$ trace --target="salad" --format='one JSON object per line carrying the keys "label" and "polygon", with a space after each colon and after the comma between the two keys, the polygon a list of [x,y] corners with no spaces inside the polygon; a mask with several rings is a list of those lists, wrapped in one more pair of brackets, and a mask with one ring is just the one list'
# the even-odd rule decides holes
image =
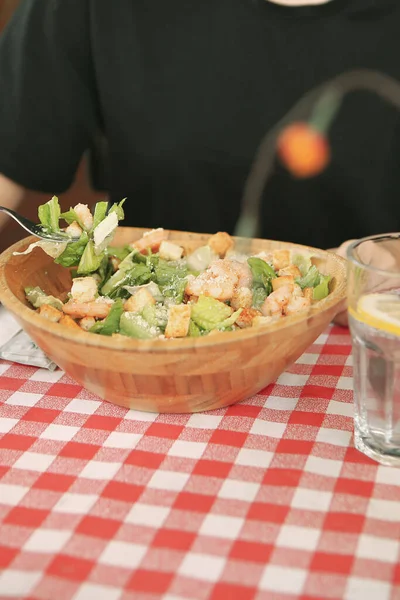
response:
{"label": "salad", "polygon": [[126,336],[140,339],[200,337],[222,331],[231,331],[243,328],[267,326],[287,316],[307,310],[311,304],[324,298],[329,294],[330,276],[322,274],[313,263],[312,255],[281,249],[250,256],[235,252],[233,239],[226,233],[219,232],[209,238],[208,243],[188,254],[184,248],[169,239],[169,232],[161,228],[145,232],[142,238],[122,247],[113,246],[112,241],[119,222],[124,218],[123,201],[109,206],[108,202],[97,203],[92,214],[87,205],[79,204],[62,214],[57,197],[39,207],[39,221],[48,232],[64,232],[77,240],[69,243],[41,241],[31,244],[23,255],[38,247],[54,258],[55,262],[70,269],[73,285],[64,300],[47,294],[38,287],[25,288],[26,298],[35,310],[46,319],[68,327],[106,336]]}

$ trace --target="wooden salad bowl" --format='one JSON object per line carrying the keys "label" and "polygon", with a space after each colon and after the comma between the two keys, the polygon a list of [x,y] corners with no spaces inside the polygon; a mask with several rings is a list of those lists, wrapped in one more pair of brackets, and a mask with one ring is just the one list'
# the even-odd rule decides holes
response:
{"label": "wooden salad bowl", "polygon": [[[14,256],[15,251],[21,252],[35,239],[30,237],[16,243],[0,255],[0,300],[40,348],[63,370],[86,389],[111,403],[140,410],[165,413],[192,413],[220,408],[243,400],[255,394],[272,382],[309,347],[337,314],[345,308],[346,282],[346,261],[333,253],[289,243],[257,239],[236,242],[246,244],[246,252],[253,253],[280,248],[287,248],[313,252],[316,256],[315,263],[322,273],[332,275],[331,292],[325,299],[314,304],[308,310],[293,316],[286,317],[267,327],[246,329],[197,338],[165,340],[144,340],[113,338],[70,329],[44,319],[31,308],[25,298],[24,287],[39,286],[48,294],[64,297],[71,286],[71,277],[68,269],[54,263],[39,247],[28,255]],[[210,235],[171,231],[169,239],[183,246],[189,252],[206,243]],[[140,238],[145,229],[119,227],[113,245],[123,245]]]}

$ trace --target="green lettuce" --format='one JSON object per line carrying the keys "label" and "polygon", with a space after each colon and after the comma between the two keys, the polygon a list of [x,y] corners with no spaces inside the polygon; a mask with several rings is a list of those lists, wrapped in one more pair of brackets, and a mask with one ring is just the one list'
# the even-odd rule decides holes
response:
{"label": "green lettuce", "polygon": [[187,275],[187,267],[184,262],[180,262],[168,261],[161,259],[159,259],[155,268],[154,274],[155,276],[155,281],[158,285],[162,286],[170,284],[174,279],[184,279]]}
{"label": "green lettuce", "polygon": [[230,330],[230,329],[234,324],[242,312],[244,308],[240,308],[234,312],[227,318],[223,321],[218,324],[216,328],[222,330]]}
{"label": "green lettuce", "polygon": [[60,232],[59,221],[61,215],[61,211],[58,199],[56,196],[53,196],[50,201],[38,207],[38,217],[40,222],[45,229],[49,232]]}
{"label": "green lettuce", "polygon": [[160,328],[161,330],[165,330],[168,320],[168,311],[166,307],[161,305],[146,305],[143,309],[141,314],[146,321],[152,326]]}
{"label": "green lettuce", "polygon": [[123,208],[123,204],[125,203],[126,199],[127,198],[125,198],[118,203],[114,203],[111,207],[109,211],[109,213],[115,212],[117,215],[119,221],[124,219],[125,216]]}
{"label": "green lettuce", "polygon": [[304,277],[308,272],[311,269],[312,265],[311,259],[312,255],[308,253],[306,254],[294,254],[292,257],[292,264],[293,264],[299,268],[302,277]]}
{"label": "green lettuce", "polygon": [[69,210],[61,214],[60,217],[61,219],[65,220],[68,225],[72,224],[73,222],[77,222],[82,229],[84,230],[85,228],[82,222],[77,214],[73,208],[70,208]]}
{"label": "green lettuce", "polygon": [[296,279],[296,283],[303,289],[307,287],[314,287],[318,285],[320,281],[320,274],[316,266],[314,264],[307,272],[303,277]]}
{"label": "green lettuce", "polygon": [[77,273],[80,275],[88,275],[97,271],[100,267],[102,263],[104,257],[104,253],[98,254],[96,253],[93,241],[89,240],[84,250],[78,265]]}
{"label": "green lettuce", "polygon": [[159,336],[162,333],[160,329],[148,323],[141,314],[130,312],[123,312],[120,321],[120,333],[127,336],[139,339],[152,339]]}
{"label": "green lettuce", "polygon": [[252,273],[253,281],[253,301],[252,303],[255,308],[259,308],[267,297],[272,291],[272,285],[271,280],[277,276],[273,268],[265,261],[257,257],[250,257],[247,261]]}
{"label": "green lettuce", "polygon": [[72,242],[68,244],[62,254],[55,259],[55,262],[65,267],[71,267],[78,266],[89,240],[87,233],[83,232],[80,238],[77,242]]}
{"label": "green lettuce", "polygon": [[93,224],[91,230],[92,231],[106,218],[109,204],[107,201],[101,201],[96,203],[94,210],[93,219]]}
{"label": "green lettuce", "polygon": [[26,287],[24,291],[27,299],[30,302],[34,308],[38,308],[44,304],[49,305],[59,310],[62,310],[63,304],[61,300],[51,295],[47,295],[40,287]]}
{"label": "green lettuce", "polygon": [[196,323],[191,319],[189,325],[188,336],[191,337],[200,337],[202,334],[200,329]]}
{"label": "green lettuce", "polygon": [[329,284],[332,278],[330,275],[324,275],[320,274],[320,279],[318,284],[314,287],[313,292],[313,300],[321,300],[329,295]]}
{"label": "green lettuce", "polygon": [[109,246],[107,249],[107,254],[120,260],[124,260],[128,255],[132,253],[132,249],[128,246],[119,247]]}
{"label": "green lettuce", "polygon": [[115,297],[115,294],[121,292],[124,297],[129,296],[129,292],[122,288],[125,286],[135,286],[142,285],[149,282],[151,277],[151,272],[146,265],[141,264],[137,264],[130,262],[130,269],[129,266],[129,262],[126,262],[123,269],[121,264],[119,270],[115,272],[101,288],[101,294],[107,296]]}
{"label": "green lettuce", "polygon": [[188,273],[188,270],[185,262],[181,261],[177,262],[171,261],[166,261],[159,258],[154,269],[153,280],[158,284],[162,293],[165,298],[168,298],[177,304],[182,303],[187,282],[186,277]]}
{"label": "green lettuce", "polygon": [[91,333],[95,333],[101,335],[110,336],[114,333],[118,333],[120,325],[120,320],[123,313],[123,302],[121,299],[117,299],[112,306],[108,315],[105,319],[96,323],[90,330]]}
{"label": "green lettuce", "polygon": [[276,278],[277,276],[273,268],[265,261],[260,258],[256,257],[250,257],[247,261],[250,268],[252,272],[253,280],[253,284],[260,284],[267,288],[267,284],[269,284],[271,279]]}
{"label": "green lettuce", "polygon": [[259,286],[257,287],[253,287],[253,293],[252,306],[257,309],[261,307],[268,295],[268,293],[264,286]]}
{"label": "green lettuce", "polygon": [[218,328],[219,326],[223,326],[223,323],[231,316],[232,312],[231,308],[224,303],[211,297],[205,296],[199,296],[197,303],[192,306],[191,317],[194,323],[199,327],[206,330],[210,330]]}

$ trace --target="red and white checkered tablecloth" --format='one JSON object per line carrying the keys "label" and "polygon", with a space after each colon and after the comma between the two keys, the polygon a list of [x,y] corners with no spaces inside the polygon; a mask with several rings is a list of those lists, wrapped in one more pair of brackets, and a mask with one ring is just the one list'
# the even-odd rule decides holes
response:
{"label": "red and white checkered tablecloth", "polygon": [[276,383],[244,403],[214,412],[191,415],[161,415],[125,410],[98,400],[59,371],[52,372],[0,362],[0,569],[0,598],[39,600],[303,600],[400,600],[400,470],[377,465],[354,449],[352,439],[352,375],[350,338],[346,330],[331,327]]}

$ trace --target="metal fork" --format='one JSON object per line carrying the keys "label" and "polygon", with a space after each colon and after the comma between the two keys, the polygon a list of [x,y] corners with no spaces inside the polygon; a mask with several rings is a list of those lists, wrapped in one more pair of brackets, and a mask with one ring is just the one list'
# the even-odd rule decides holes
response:
{"label": "metal fork", "polygon": [[5,207],[0,206],[0,212],[3,212],[12,218],[29,233],[37,237],[50,242],[61,242],[68,243],[77,241],[80,237],[73,237],[62,231],[58,232],[48,232],[42,225],[33,223],[33,222],[20,215],[14,211]]}

